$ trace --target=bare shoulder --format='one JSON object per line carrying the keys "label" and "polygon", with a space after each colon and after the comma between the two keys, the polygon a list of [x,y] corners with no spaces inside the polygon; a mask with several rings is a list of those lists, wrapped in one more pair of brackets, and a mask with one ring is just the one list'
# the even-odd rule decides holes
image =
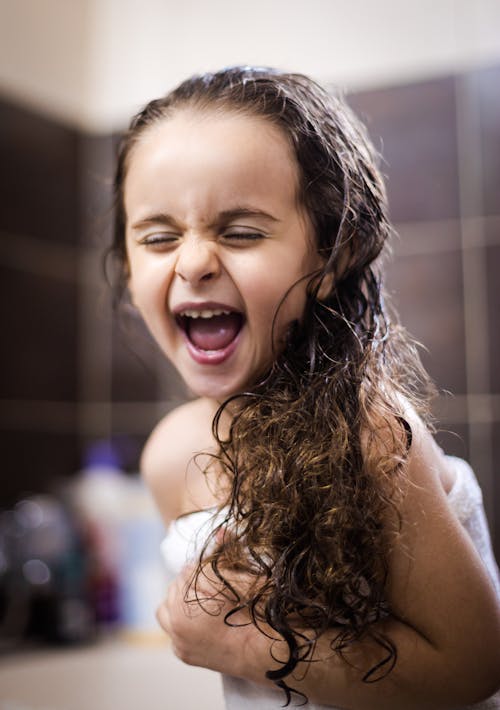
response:
{"label": "bare shoulder", "polygon": [[456,469],[452,461],[438,445],[435,440],[433,435],[417,413],[412,405],[404,400],[403,405],[403,416],[411,431],[411,444],[409,454],[407,472],[410,480],[418,486],[419,484],[432,489],[444,500],[452,488],[456,477]]}
{"label": "bare shoulder", "polygon": [[437,649],[443,649],[452,669],[468,669],[474,678],[498,677],[498,663],[500,659],[500,609],[488,575],[468,535],[449,504],[445,484],[449,461],[415,411],[409,407],[405,409],[404,416],[411,428],[412,438],[405,471],[408,484],[399,504],[400,524],[398,543],[390,550],[387,596],[395,615],[418,631]]}
{"label": "bare shoulder", "polygon": [[193,458],[200,452],[209,450],[214,446],[211,434],[211,423],[213,415],[213,409],[205,399],[199,399],[187,403],[170,412],[156,425],[145,446],[141,457],[140,470],[153,496],[163,518],[167,524],[185,510],[187,497],[188,473],[192,468]]}
{"label": "bare shoulder", "polygon": [[[392,414],[386,418],[383,414],[374,414],[372,421],[373,431],[363,433],[362,442],[365,453],[370,447],[375,451],[377,456],[391,455],[394,450],[408,451],[408,457],[406,461],[406,474],[410,482],[417,484],[421,483],[432,487],[437,486],[441,488],[443,493],[447,494],[453,486],[455,475],[454,468],[450,460],[436,443],[432,434],[412,404],[404,396],[393,394],[396,415]],[[395,426],[395,419],[399,420],[399,425]]]}

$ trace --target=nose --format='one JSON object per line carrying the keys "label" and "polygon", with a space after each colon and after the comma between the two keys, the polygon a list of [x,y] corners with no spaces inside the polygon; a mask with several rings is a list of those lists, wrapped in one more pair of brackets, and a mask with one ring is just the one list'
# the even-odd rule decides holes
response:
{"label": "nose", "polygon": [[186,238],[178,250],[178,255],[175,267],[175,272],[182,280],[190,283],[195,286],[201,282],[211,280],[220,274],[220,264],[216,249],[216,244],[199,238]]}

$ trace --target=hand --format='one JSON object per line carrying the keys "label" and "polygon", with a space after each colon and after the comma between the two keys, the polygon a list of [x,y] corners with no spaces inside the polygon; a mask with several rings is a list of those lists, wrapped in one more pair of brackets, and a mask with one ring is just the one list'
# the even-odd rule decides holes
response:
{"label": "hand", "polygon": [[197,586],[197,596],[202,602],[202,607],[196,599],[194,590],[190,587],[186,599],[186,592],[194,570],[193,566],[187,566],[169,587],[167,597],[156,613],[159,623],[170,637],[175,655],[187,664],[204,667],[231,675],[248,675],[243,670],[245,645],[250,632],[260,634],[253,625],[240,626],[249,622],[249,618],[245,611],[241,611],[231,617],[230,623],[238,626],[229,626],[224,620],[226,614],[234,608],[234,603],[226,598],[219,592],[215,579],[209,576],[208,571],[200,576]]}

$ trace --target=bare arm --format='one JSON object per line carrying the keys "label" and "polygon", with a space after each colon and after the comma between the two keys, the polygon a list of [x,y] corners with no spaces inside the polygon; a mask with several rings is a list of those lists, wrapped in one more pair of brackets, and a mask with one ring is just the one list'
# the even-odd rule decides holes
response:
{"label": "bare arm", "polygon": [[[347,657],[351,666],[331,652],[327,635],[320,640],[315,655],[316,663],[302,665],[289,684],[305,693],[312,701],[357,710],[415,710],[452,707],[477,702],[493,693],[500,684],[500,610],[490,581],[468,537],[450,509],[439,479],[440,468],[445,465],[444,458],[430,436],[418,421],[413,423],[414,441],[408,463],[411,485],[401,506],[402,526],[400,542],[391,553],[388,599],[394,614],[375,629],[388,635],[397,647],[398,659],[394,670],[382,680],[369,684],[362,681],[363,676],[383,655],[381,648],[368,637],[351,648]],[[167,602],[159,612],[160,621],[170,633],[179,656],[188,663],[205,666],[259,683],[265,683],[265,671],[274,666],[270,658],[271,642],[251,626],[236,629],[225,626],[222,615],[195,614],[183,604],[184,584],[172,586]],[[273,653],[280,655],[279,642],[274,642]]]}
{"label": "bare arm", "polygon": [[213,408],[206,400],[199,399],[182,405],[165,416],[154,429],[147,442],[141,458],[140,470],[154,498],[160,513],[166,525],[183,513],[208,507],[217,502],[207,483],[207,478],[202,471],[203,465],[207,463],[207,456],[196,457],[198,452],[213,450],[214,443],[211,433],[211,421],[214,413]]}

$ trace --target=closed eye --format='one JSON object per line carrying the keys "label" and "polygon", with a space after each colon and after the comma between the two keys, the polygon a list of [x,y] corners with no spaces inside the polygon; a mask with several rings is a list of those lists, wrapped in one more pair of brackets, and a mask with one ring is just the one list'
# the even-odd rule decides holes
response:
{"label": "closed eye", "polygon": [[225,233],[221,236],[225,240],[238,242],[239,241],[244,242],[261,240],[266,238],[265,235],[259,232],[253,232],[236,231],[232,232]]}
{"label": "closed eye", "polygon": [[167,248],[165,247],[171,246],[176,243],[179,238],[179,235],[172,233],[165,233],[156,233],[148,235],[141,239],[140,242],[142,245],[156,249]]}

